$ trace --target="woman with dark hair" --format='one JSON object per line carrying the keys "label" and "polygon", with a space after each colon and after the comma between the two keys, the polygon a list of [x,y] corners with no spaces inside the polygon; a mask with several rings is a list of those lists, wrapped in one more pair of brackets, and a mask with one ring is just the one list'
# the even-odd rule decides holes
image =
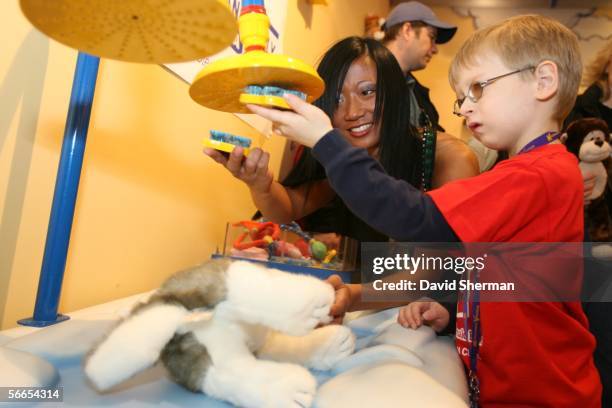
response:
{"label": "woman with dark hair", "polygon": [[[314,103],[330,117],[335,128],[354,146],[367,149],[370,155],[377,158],[389,174],[421,188],[426,188],[433,161],[424,165],[422,157],[422,138],[409,124],[409,105],[405,97],[405,80],[394,56],[376,40],[349,36],[335,44],[324,54],[317,71],[326,83],[325,93]],[[206,149],[205,153],[226,167],[234,176],[247,184],[255,204],[266,219],[281,223],[302,219],[305,230],[315,232],[332,232],[348,236],[361,241],[387,241],[388,237],[371,228],[350,212],[328,184],[324,170],[311,154],[310,149],[305,148],[295,166],[282,182],[274,181],[268,166],[269,154],[254,148],[244,161],[242,149],[238,146],[227,159],[216,150]],[[437,142],[432,182],[434,188],[453,179],[472,176],[478,174],[478,164],[473,154],[463,142],[451,136],[441,134]]]}
{"label": "woman with dark hair", "polygon": [[[371,155],[377,156],[384,168],[393,176],[405,180],[414,185],[422,185],[422,146],[418,136],[408,123],[408,102],[405,98],[404,81],[396,81],[402,74],[395,57],[375,40],[356,37],[349,37],[335,44],[323,57],[317,71],[326,83],[325,92],[314,104],[323,110],[341,130],[343,135],[354,145],[368,149]],[[316,232],[331,232],[352,237],[361,241],[387,241],[387,237],[377,232],[351,213],[337,196],[329,203],[301,219],[305,230]],[[324,169],[313,157],[309,148],[305,148],[299,152],[299,159],[282,184],[294,188],[309,182],[326,179]],[[370,133],[363,135],[362,127]],[[368,114],[362,113],[369,110]]]}

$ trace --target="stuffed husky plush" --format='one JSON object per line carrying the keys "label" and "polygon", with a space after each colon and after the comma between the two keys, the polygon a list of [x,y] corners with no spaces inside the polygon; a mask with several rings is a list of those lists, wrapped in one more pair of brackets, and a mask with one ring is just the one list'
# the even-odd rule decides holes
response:
{"label": "stuffed husky plush", "polygon": [[314,328],[330,321],[329,312],[334,299],[334,292],[331,286],[311,276],[292,274],[271,269],[246,261],[212,260],[198,267],[171,276],[145,303],[138,304],[86,357],[84,371],[97,390],[106,390],[151,366],[160,358],[173,380],[191,391],[198,392],[245,407],[307,407],[311,405],[316,391],[316,380],[302,365],[321,370],[328,370],[354,350],[354,336],[347,327],[335,325]]}

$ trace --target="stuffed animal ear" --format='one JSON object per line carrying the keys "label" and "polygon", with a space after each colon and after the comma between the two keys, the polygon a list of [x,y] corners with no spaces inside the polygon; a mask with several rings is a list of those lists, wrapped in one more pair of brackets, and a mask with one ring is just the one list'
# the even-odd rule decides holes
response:
{"label": "stuffed animal ear", "polygon": [[566,132],[564,133],[560,136],[560,140],[564,145],[568,137],[568,135]]}
{"label": "stuffed animal ear", "polygon": [[166,304],[154,303],[150,305],[139,306],[132,314],[113,329],[110,333],[86,358],[84,369],[86,375],[96,388],[101,391],[106,390],[151,366],[157,361],[163,348],[172,338],[177,329],[182,323],[188,311],[184,307],[174,304]]}

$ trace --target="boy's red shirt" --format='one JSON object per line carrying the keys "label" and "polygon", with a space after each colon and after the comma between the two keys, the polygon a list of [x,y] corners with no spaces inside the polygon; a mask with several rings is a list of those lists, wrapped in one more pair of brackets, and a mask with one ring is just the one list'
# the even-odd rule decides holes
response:
{"label": "boy's red shirt", "polygon": [[[481,323],[482,337],[477,370],[480,381],[480,404],[484,407],[599,407],[601,403],[601,384],[592,356],[595,346],[595,339],[588,330],[588,322],[579,302],[562,303],[482,302],[481,307]],[[513,157],[477,177],[451,183],[428,193],[462,242],[581,242],[583,238],[583,183],[576,159],[561,144],[552,144]],[[472,322],[463,320],[463,305],[460,301],[458,305],[457,333],[468,333]],[[469,367],[468,345],[463,336],[457,336],[456,346],[465,364]],[[581,269],[577,269],[574,284],[582,282]]]}

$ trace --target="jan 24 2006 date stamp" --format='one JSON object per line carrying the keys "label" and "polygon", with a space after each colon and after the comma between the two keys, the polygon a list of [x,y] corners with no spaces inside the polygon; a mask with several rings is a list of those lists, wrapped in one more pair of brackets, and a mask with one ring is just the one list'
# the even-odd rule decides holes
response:
{"label": "jan 24 2006 date stamp", "polygon": [[63,402],[63,387],[0,387],[0,403],[5,402]]}

